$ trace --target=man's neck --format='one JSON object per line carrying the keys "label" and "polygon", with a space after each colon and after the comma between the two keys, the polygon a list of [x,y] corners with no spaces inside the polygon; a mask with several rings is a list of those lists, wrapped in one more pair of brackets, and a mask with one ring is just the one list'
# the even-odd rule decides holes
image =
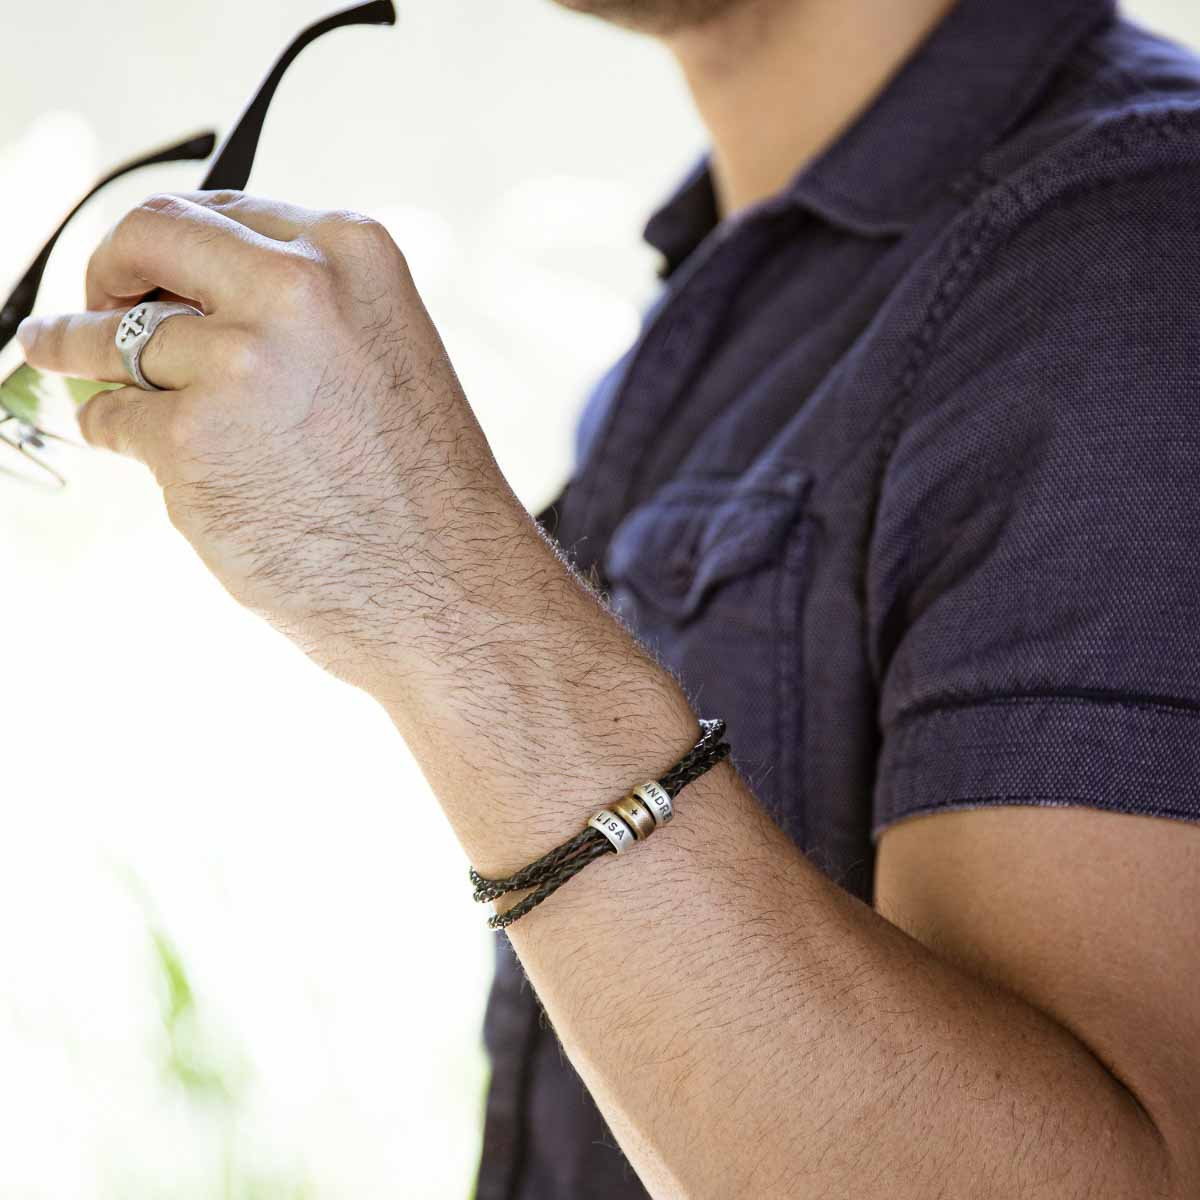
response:
{"label": "man's neck", "polygon": [[665,40],[682,68],[713,142],[712,166],[719,211],[725,217],[776,192],[829,145],[864,111],[903,63],[954,4],[955,0],[748,0],[705,25],[674,34]]}

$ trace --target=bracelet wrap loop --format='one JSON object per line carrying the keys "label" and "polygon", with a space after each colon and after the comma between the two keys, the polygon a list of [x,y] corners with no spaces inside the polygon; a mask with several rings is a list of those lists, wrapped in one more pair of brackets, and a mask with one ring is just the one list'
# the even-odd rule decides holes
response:
{"label": "bracelet wrap loop", "polygon": [[723,739],[726,724],[722,719],[700,719],[701,735],[695,745],[660,778],[642,783],[611,804],[595,813],[578,834],[507,878],[487,879],[472,867],[468,869],[476,902],[492,901],[511,891],[534,889],[504,913],[494,913],[487,921],[491,929],[503,929],[530,911],[590,863],[610,853],[621,854],[674,818],[674,799],[687,786],[729,755],[731,747]]}

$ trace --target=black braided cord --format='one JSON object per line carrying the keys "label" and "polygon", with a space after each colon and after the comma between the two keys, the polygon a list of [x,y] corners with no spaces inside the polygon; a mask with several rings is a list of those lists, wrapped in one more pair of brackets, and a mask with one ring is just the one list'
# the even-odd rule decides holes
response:
{"label": "black braided cord", "polygon": [[[504,928],[539,904],[590,863],[607,854],[616,853],[616,849],[599,830],[587,825],[581,832],[510,876],[497,879],[486,879],[471,866],[468,876],[475,887],[474,900],[485,903],[509,892],[532,887],[536,889],[506,912],[489,916],[488,925],[494,929]],[[719,719],[700,719],[701,738],[658,782],[673,800],[689,784],[730,754],[730,745],[722,740],[726,723]]]}
{"label": "black braided cord", "polygon": [[731,748],[721,741],[726,727],[724,719],[701,719],[699,723],[703,732],[696,744],[679,762],[658,781],[673,801],[683,788],[706,772],[729,754]]}

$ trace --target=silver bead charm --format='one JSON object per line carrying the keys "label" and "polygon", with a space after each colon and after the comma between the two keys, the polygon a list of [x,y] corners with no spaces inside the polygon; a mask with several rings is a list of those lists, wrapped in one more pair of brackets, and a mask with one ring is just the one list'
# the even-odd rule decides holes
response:
{"label": "silver bead charm", "polygon": [[601,809],[588,822],[588,826],[598,829],[614,847],[619,855],[636,841],[634,835],[625,822],[608,809]]}
{"label": "silver bead charm", "polygon": [[645,807],[653,814],[657,825],[665,825],[673,818],[673,807],[671,799],[668,794],[657,781],[651,780],[640,785],[632,790],[631,794],[642,802]]}

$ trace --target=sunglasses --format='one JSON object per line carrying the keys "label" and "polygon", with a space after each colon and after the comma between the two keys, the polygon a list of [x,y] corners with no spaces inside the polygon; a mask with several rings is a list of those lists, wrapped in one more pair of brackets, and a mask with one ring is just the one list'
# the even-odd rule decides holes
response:
{"label": "sunglasses", "polygon": [[[44,415],[63,392],[75,407],[106,386],[95,381],[58,378],[55,382],[27,365],[20,365],[0,385],[0,450],[5,446],[22,456],[21,471],[0,466],[0,473],[57,489],[66,485],[66,478],[49,460],[53,446],[78,445],[47,427]],[[305,28],[281,53],[218,150],[200,186],[200,190],[242,190],[248,182],[268,108],[285,71],[305,47],[328,31],[354,25],[395,25],[396,15],[392,0],[374,0],[335,12]],[[48,260],[63,231],[83,206],[109,183],[131,172],[162,163],[206,160],[216,145],[215,133],[206,132],[122,164],[101,178],[68,213],[0,308],[0,352],[10,344],[20,323],[32,313]]]}

